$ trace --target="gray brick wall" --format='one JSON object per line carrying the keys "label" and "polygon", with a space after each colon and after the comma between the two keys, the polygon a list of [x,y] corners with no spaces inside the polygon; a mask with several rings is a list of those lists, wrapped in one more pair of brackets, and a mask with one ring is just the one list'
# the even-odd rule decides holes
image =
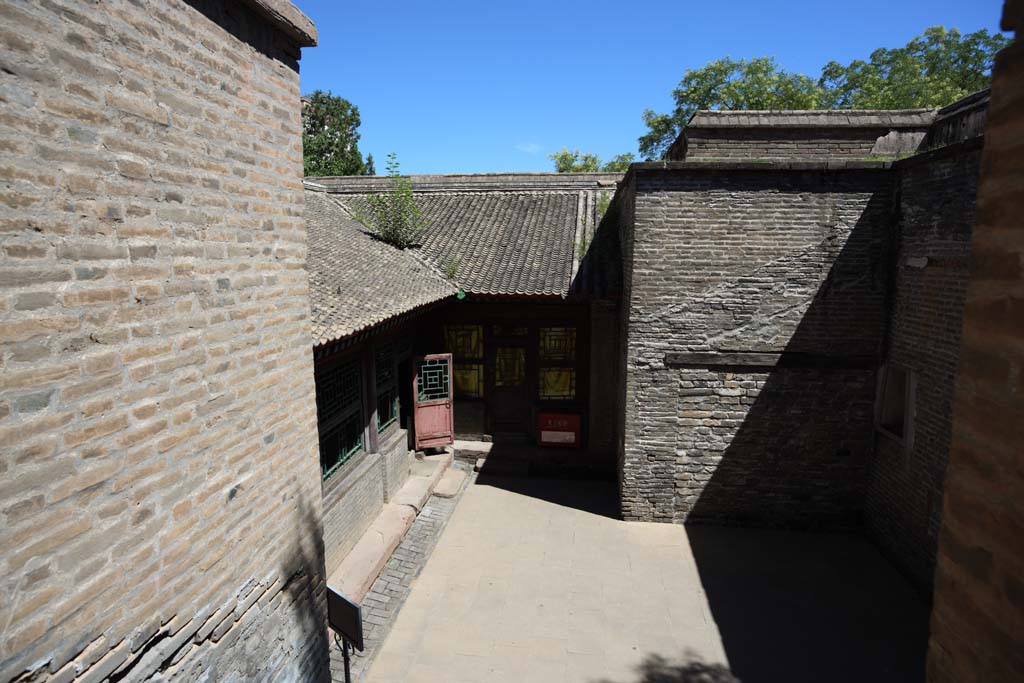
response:
{"label": "gray brick wall", "polygon": [[242,3],[196,2],[120,3],[50,0],[0,3],[2,22],[0,137],[5,181],[0,193],[0,356],[4,377],[0,394],[0,612],[0,681],[25,674],[33,680],[99,680],[116,671],[126,681],[160,674],[161,680],[315,680],[327,670],[322,611],[323,559],[319,541],[321,516],[302,201],[298,45]]}
{"label": "gray brick wall", "polygon": [[[623,206],[624,294],[629,307],[626,329],[625,421],[621,479],[622,507],[625,518],[661,521],[733,521],[769,525],[846,526],[855,525],[863,493],[864,467],[871,445],[874,360],[880,353],[884,325],[891,182],[886,168],[829,171],[657,168],[635,167]],[[812,367],[764,369],[729,360],[727,354],[737,352],[782,353],[816,358]],[[666,364],[666,355],[680,352],[722,354],[719,361]],[[867,356],[869,361],[848,368],[850,355]]]}
{"label": "gray brick wall", "polygon": [[881,549],[928,596],[931,592],[938,532],[941,525],[942,493],[950,447],[954,385],[960,349],[960,327],[967,284],[971,234],[980,165],[981,141],[977,139],[906,160],[897,166],[899,195],[898,230],[899,243],[886,349],[887,361],[912,371],[916,379],[915,429],[912,449],[880,433],[868,469],[865,516],[868,532]]}
{"label": "gray brick wall", "polygon": [[674,147],[675,159],[679,160],[684,152],[687,160],[712,159],[786,159],[867,158],[878,155],[893,155],[914,152],[925,136],[924,129],[917,131],[888,131],[875,128],[856,128],[842,127],[823,129],[794,129],[763,127],[751,129],[721,129],[692,127],[685,131],[685,144]]}
{"label": "gray brick wall", "polygon": [[333,573],[380,512],[384,504],[383,457],[379,454],[366,454],[338,472],[324,484],[323,512],[323,535],[327,575]]}
{"label": "gray brick wall", "polygon": [[389,501],[406,481],[410,473],[410,452],[408,446],[408,434],[406,430],[398,428],[393,425],[386,434],[381,435],[380,447],[382,458],[383,480],[383,494],[385,502]]}

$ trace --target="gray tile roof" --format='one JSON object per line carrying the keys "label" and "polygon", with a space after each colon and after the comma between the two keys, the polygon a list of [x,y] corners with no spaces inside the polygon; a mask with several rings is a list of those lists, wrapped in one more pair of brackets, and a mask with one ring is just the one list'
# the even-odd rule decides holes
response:
{"label": "gray tile roof", "polygon": [[345,209],[335,198],[323,192],[307,189],[305,193],[305,220],[308,238],[307,263],[311,292],[313,339],[316,346],[339,339],[420,307],[454,295],[458,289],[434,269],[411,252],[399,250],[372,237]]}
{"label": "gray tile roof", "polygon": [[[483,174],[475,175],[412,176],[415,195],[427,224],[418,252],[443,273],[453,266],[457,284],[468,293],[492,295],[568,295],[571,288],[574,293],[585,293],[571,287],[579,266],[583,248],[592,241],[602,192],[610,199],[622,174]],[[387,178],[313,178],[353,212],[364,210],[368,195],[387,189]]]}
{"label": "gray tile roof", "polygon": [[687,125],[688,128],[746,128],[767,126],[781,128],[850,127],[861,128],[926,128],[935,119],[936,111],[932,109],[907,109],[903,110],[701,110],[694,113]]}

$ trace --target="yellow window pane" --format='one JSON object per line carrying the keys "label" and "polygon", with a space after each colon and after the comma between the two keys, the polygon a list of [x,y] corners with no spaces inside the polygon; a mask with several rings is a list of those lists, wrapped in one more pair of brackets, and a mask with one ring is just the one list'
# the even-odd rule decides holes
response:
{"label": "yellow window pane", "polygon": [[539,378],[539,394],[541,399],[556,400],[566,400],[575,398],[575,370],[570,368],[541,368]]}
{"label": "yellow window pane", "polygon": [[482,398],[483,394],[483,364],[467,364],[455,363],[453,369],[454,391],[456,397]]}
{"label": "yellow window pane", "polygon": [[444,325],[444,331],[446,351],[453,354],[454,358],[464,358],[475,359],[483,357],[483,334],[481,325]]}

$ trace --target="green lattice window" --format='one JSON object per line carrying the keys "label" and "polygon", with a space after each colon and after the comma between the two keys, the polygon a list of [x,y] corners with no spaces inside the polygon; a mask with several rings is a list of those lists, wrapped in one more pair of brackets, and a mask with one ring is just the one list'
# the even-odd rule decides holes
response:
{"label": "green lattice window", "polygon": [[421,402],[447,399],[449,395],[449,373],[448,362],[446,358],[436,358],[424,360],[420,362],[417,374],[417,400]]}
{"label": "green lattice window", "polygon": [[362,376],[358,359],[354,359],[317,373],[316,382],[318,421],[320,428],[320,457],[322,476],[325,480],[337,471],[356,454],[363,450]]}
{"label": "green lattice window", "polygon": [[398,395],[394,356],[394,344],[388,343],[377,347],[374,356],[377,403],[377,425],[378,433],[384,432],[389,426],[397,421],[398,415]]}

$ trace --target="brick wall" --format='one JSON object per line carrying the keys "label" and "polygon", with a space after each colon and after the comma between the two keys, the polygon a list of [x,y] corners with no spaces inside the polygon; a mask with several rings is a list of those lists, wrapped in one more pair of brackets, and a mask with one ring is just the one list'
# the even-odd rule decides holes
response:
{"label": "brick wall", "polygon": [[867,158],[877,155],[894,155],[914,151],[925,136],[924,131],[888,131],[875,128],[832,128],[820,129],[763,127],[751,129],[687,127],[684,144],[674,146],[672,160],[682,160],[683,156],[688,160],[711,159],[821,159],[838,157]]}
{"label": "brick wall", "polygon": [[384,503],[384,492],[382,457],[379,453],[364,454],[350,467],[344,468],[325,483],[323,506],[323,534],[328,577],[338,566],[381,511]]}
{"label": "brick wall", "polygon": [[960,327],[968,275],[968,258],[980,160],[981,140],[976,138],[971,142],[953,145],[896,164],[899,203],[897,226],[898,249],[885,354],[886,361],[912,371],[916,383],[914,433],[910,448],[879,431],[869,463],[865,505],[865,520],[868,533],[884,552],[926,595],[930,595],[938,533],[941,522],[942,490],[949,450],[954,382],[960,348]]}
{"label": "brick wall", "polygon": [[1017,40],[996,59],[982,162],[976,221],[971,242],[970,279],[964,311],[961,354],[953,410],[953,435],[944,495],[927,666],[928,679],[935,682],[1010,681],[1024,678],[1024,510],[1024,409],[1024,265],[1024,231],[1021,226],[1024,166],[1024,46],[1019,42],[1024,24],[1024,2],[1012,0],[1004,6],[1003,29],[1017,31]]}
{"label": "brick wall", "polygon": [[741,165],[687,164],[635,165],[623,203],[624,296],[628,302],[624,439],[621,480],[623,514],[626,518],[663,521],[707,520],[810,526],[850,526],[856,522],[863,490],[863,468],[871,443],[871,417],[876,359],[880,351],[885,314],[886,254],[891,197],[889,172],[884,164],[860,164],[862,168],[801,170],[781,162],[763,171]]}
{"label": "brick wall", "polygon": [[113,671],[127,681],[160,674],[162,680],[315,680],[326,670],[319,478],[302,208],[298,44],[245,4],[209,2],[108,3],[50,0],[36,3],[2,2],[0,137],[4,186],[0,193],[0,355],[4,380],[0,395],[0,594],[0,678],[101,680]]}

